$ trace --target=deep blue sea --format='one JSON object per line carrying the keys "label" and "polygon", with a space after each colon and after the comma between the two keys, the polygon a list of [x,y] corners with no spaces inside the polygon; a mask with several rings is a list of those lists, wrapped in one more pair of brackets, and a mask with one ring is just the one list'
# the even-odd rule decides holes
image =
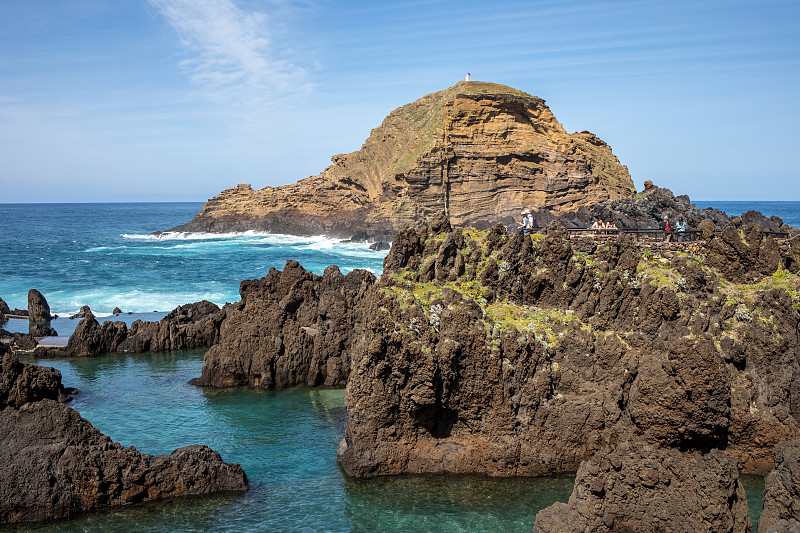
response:
{"label": "deep blue sea", "polygon": [[[535,513],[556,501],[567,501],[574,481],[572,475],[535,479],[494,479],[478,476],[405,476],[364,480],[347,479],[336,464],[336,448],[341,439],[346,415],[342,389],[295,389],[273,392],[244,389],[218,390],[193,387],[187,382],[201,373],[203,351],[179,352],[38,361],[61,370],[64,384],[81,390],[70,405],[115,441],[151,454],[168,453],[181,446],[202,442],[219,451],[225,460],[242,463],[252,486],[246,494],[183,499],[95,513],[67,521],[0,530],[69,532],[88,531],[431,531],[435,532],[532,531]],[[320,274],[328,264],[337,264],[343,272],[365,267],[379,274],[385,252],[371,252],[366,244],[347,244],[326,237],[304,238],[268,234],[182,235],[156,239],[149,234],[189,221],[200,209],[201,203],[124,203],[116,204],[0,204],[0,296],[12,307],[26,308],[28,290],[35,287],[45,295],[53,311],[63,316],[52,324],[61,335],[69,335],[78,321],[65,318],[87,303],[98,316],[109,315],[115,306],[133,314],[120,316],[129,323],[137,318],[158,319],[177,305],[207,299],[219,304],[238,300],[239,281],[264,276],[271,266],[282,269],[287,259],[295,259],[310,270]],[[735,215],[752,208],[782,217],[786,223],[800,227],[800,202],[695,202],[700,208],[710,205]],[[758,516],[763,479],[747,476],[745,480],[753,517]],[[4,328],[24,332],[28,321],[10,321]]]}

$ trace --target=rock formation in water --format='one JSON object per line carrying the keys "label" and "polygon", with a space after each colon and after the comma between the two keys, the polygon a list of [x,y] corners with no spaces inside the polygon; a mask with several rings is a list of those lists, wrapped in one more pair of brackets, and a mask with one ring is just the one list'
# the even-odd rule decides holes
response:
{"label": "rock formation in water", "polygon": [[5,315],[7,315],[11,312],[6,302],[1,298],[0,299],[0,324],[2,324],[6,321]]}
{"label": "rock formation in water", "polygon": [[[502,226],[484,233],[458,228],[450,232],[405,230],[399,233],[384,264],[384,274],[361,305],[367,323],[351,351],[352,365],[346,393],[348,421],[338,457],[346,473],[356,476],[427,472],[477,472],[495,475],[540,475],[572,470],[601,448],[631,441],[703,453],[717,447],[738,461],[745,472],[766,472],[772,468],[772,446],[800,436],[798,400],[800,300],[800,234],[780,245],[751,226],[723,231],[695,253],[641,251],[629,235],[614,241],[568,238],[563,228],[553,225],[541,239],[506,234]],[[761,261],[743,262],[728,252],[739,249],[745,258],[757,251]]]}
{"label": "rock formation in water", "polygon": [[49,323],[53,318],[50,312],[50,308],[44,296],[37,289],[31,289],[28,293],[28,317],[30,322],[36,324],[42,324]]}
{"label": "rock formation in water", "polygon": [[0,345],[0,480],[0,523],[30,522],[68,517],[98,508],[127,505],[182,495],[194,495],[225,491],[244,491],[247,487],[246,477],[240,465],[224,463],[218,453],[205,446],[195,445],[177,449],[170,455],[153,456],[140,453],[132,447],[125,448],[101,433],[75,411],[59,402],[67,399],[59,371],[20,363]]}
{"label": "rock formation in water", "polygon": [[282,272],[273,268],[264,279],[243,281],[240,287],[241,301],[221,324],[219,342],[210,348],[205,357],[201,377],[192,381],[196,384],[220,387],[246,385],[268,388],[281,388],[299,384],[316,385],[344,385],[349,375],[351,346],[364,320],[361,302],[375,282],[375,275],[363,270],[356,270],[343,276],[336,266],[329,266],[321,277],[307,271],[290,259]]}
{"label": "rock formation in water", "polygon": [[670,532],[749,533],[751,524],[744,488],[739,480],[735,461],[717,452],[701,455],[687,456],[677,451],[624,445],[615,450],[599,452],[590,460],[583,462],[578,470],[573,491],[568,503],[556,503],[537,513],[534,533],[582,533],[588,531],[599,533],[646,531]]}
{"label": "rock formation in water", "polygon": [[229,306],[222,310],[214,304],[205,300],[197,303],[180,306],[158,322],[136,320],[129,329],[123,321],[106,321],[100,324],[90,312],[77,326],[64,350],[52,350],[46,355],[87,356],[95,356],[113,352],[124,353],[140,353],[150,351],[166,351],[208,347],[218,341],[220,324],[226,316]]}
{"label": "rock formation in water", "polygon": [[763,509],[758,524],[758,533],[786,533],[800,531],[800,441],[795,441],[775,446],[775,460],[776,468],[766,477],[763,501]]}
{"label": "rock formation in water", "polygon": [[393,111],[369,137],[359,151],[332,157],[333,164],[319,174],[291,184],[254,190],[246,183],[226,190],[208,201],[192,222],[173,229],[177,231],[238,231],[254,229],[293,234],[326,234],[350,236],[359,231],[374,235],[392,235],[408,224],[415,225],[445,210],[453,222],[486,228],[498,222],[511,222],[522,208],[541,208],[558,213],[632,195],[636,191],[626,167],[620,164],[607,144],[588,131],[568,134],[541,99],[502,85],[478,82],[460,82],[448,89],[433,93]]}

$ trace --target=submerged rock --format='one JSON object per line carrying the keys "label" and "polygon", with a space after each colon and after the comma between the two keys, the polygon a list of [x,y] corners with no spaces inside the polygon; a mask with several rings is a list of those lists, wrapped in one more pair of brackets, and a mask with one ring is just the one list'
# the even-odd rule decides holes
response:
{"label": "submerged rock", "polygon": [[715,451],[708,454],[685,455],[676,450],[660,450],[646,446],[624,445],[614,450],[602,452],[582,464],[578,470],[573,491],[568,503],[555,503],[537,514],[534,533],[581,533],[588,531],[599,533],[642,531],[674,532],[747,533],[751,525],[744,488],[739,480],[735,461]]}
{"label": "submerged rock", "polygon": [[[99,508],[127,505],[175,496],[205,494],[222,491],[243,491],[247,489],[246,476],[240,465],[224,463],[218,453],[205,446],[196,445],[180,448],[169,455],[153,456],[139,453],[134,447],[125,448],[101,433],[75,411],[55,400],[64,400],[66,396],[59,371],[19,363],[14,356],[4,354],[2,360],[0,387],[0,479],[0,523],[30,522],[64,518]],[[6,349],[0,344],[0,356]]]}

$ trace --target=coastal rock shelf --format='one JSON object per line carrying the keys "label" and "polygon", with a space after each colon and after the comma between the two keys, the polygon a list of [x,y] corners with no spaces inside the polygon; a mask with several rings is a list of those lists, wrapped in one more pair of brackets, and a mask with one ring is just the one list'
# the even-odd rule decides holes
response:
{"label": "coastal rock shelf", "polygon": [[152,456],[140,453],[134,447],[125,448],[101,433],[75,411],[62,403],[70,398],[62,385],[59,371],[21,363],[0,344],[0,492],[0,523],[30,522],[68,517],[97,508],[127,505],[175,496],[207,494],[224,491],[246,491],[248,482],[240,465],[223,462],[219,454],[206,446],[196,445],[179,448],[169,455]]}

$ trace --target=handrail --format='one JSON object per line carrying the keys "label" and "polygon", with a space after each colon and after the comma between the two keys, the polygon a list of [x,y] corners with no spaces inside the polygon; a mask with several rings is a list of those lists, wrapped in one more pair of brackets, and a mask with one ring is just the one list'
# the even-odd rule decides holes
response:
{"label": "handrail", "polygon": [[[665,238],[670,235],[687,236],[692,236],[692,238],[698,234],[702,234],[703,230],[693,229],[678,231],[673,230],[668,232],[660,228],[619,228],[615,229],[595,228],[566,228],[570,234],[590,233],[599,236],[604,236],[619,234],[631,234],[635,235],[638,241],[639,236],[648,234],[659,235]],[[762,234],[780,238],[788,238],[789,232],[774,231],[763,231]]]}

